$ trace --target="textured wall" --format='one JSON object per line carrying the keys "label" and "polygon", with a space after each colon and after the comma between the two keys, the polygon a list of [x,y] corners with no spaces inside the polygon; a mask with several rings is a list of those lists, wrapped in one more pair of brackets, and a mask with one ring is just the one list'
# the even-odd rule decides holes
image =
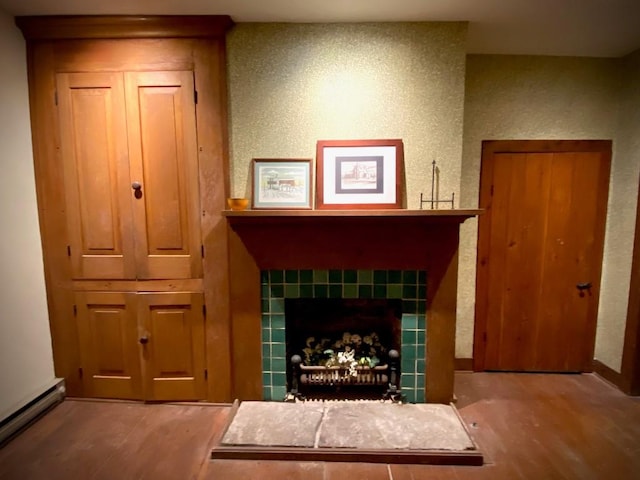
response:
{"label": "textured wall", "polygon": [[45,290],[41,242],[38,222],[29,118],[25,43],[12,18],[0,12],[0,83],[2,87],[0,91],[0,164],[2,171],[0,178],[0,223],[3,227],[0,237],[0,302],[2,308],[0,315],[0,421],[51,386],[54,379],[52,351]]}
{"label": "textured wall", "polygon": [[440,187],[444,197],[459,191],[464,92],[466,23],[382,23],[374,24],[237,24],[227,37],[230,119],[230,144],[232,175],[232,195],[248,197],[250,190],[249,169],[252,158],[314,158],[316,141],[321,139],[400,138],[404,140],[407,200],[408,208],[418,208],[420,191],[430,192],[431,172],[430,162],[435,158],[442,170]]}
{"label": "textured wall", "polygon": [[[481,141],[489,139],[613,139],[614,147],[600,303],[596,357],[618,371],[621,356],[623,327],[626,315],[636,198],[638,185],[638,161],[621,152],[622,138],[618,135],[620,103],[625,103],[620,93],[619,61],[614,59],[507,56],[480,56],[470,55],[467,64],[464,137],[461,184],[463,205],[477,205],[481,148]],[[477,222],[468,222],[463,226],[458,313],[457,356],[468,357],[472,355]]]}
{"label": "textured wall", "polygon": [[620,61],[621,85],[619,92],[619,105],[618,142],[614,145],[615,161],[613,170],[612,187],[605,250],[606,254],[603,273],[603,284],[601,299],[606,299],[600,303],[598,330],[596,340],[595,358],[617,371],[620,371],[628,302],[630,273],[637,203],[638,181],[640,166],[640,50]]}

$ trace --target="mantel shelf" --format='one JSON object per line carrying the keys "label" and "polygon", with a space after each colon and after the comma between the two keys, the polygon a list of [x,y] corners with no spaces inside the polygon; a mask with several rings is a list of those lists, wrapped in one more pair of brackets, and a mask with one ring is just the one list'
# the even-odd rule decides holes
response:
{"label": "mantel shelf", "polygon": [[484,210],[478,209],[452,209],[430,210],[387,209],[381,210],[361,210],[251,210],[235,211],[229,210],[223,211],[222,215],[228,218],[231,223],[261,223],[265,221],[305,221],[309,219],[346,221],[359,219],[390,220],[418,221],[422,223],[434,223],[444,221],[462,223],[467,219],[481,214]]}

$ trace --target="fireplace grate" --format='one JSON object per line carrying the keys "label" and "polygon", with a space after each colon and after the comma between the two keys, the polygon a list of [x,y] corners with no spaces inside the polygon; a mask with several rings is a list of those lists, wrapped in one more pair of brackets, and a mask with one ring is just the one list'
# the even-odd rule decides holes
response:
{"label": "fireplace grate", "polygon": [[355,375],[351,375],[347,369],[339,367],[310,366],[300,365],[301,372],[300,377],[300,383],[304,385],[367,385],[371,386],[386,385],[389,383],[389,378],[387,373],[388,369],[387,365],[380,365],[372,368],[366,367],[357,367]]}

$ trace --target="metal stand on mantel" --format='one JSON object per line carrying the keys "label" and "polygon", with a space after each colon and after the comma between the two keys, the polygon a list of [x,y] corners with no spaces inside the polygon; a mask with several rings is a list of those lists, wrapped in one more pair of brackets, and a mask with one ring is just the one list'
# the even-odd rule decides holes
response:
{"label": "metal stand on mantel", "polygon": [[435,199],[435,188],[436,166],[436,162],[437,161],[433,160],[432,165],[432,170],[431,193],[431,199],[427,200],[423,199],[423,193],[420,193],[420,209],[423,209],[423,204],[426,203],[430,204],[430,209],[437,209],[439,203],[449,203],[452,210],[454,207],[454,201],[455,193],[452,192],[451,199],[445,200]]}

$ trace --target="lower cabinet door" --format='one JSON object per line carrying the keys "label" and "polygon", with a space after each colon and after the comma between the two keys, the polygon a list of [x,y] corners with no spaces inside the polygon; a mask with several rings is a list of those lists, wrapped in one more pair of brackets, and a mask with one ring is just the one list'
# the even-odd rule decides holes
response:
{"label": "lower cabinet door", "polygon": [[205,321],[203,309],[203,294],[183,292],[138,293],[137,304],[145,399],[157,401],[168,400],[201,400],[206,398],[205,349]]}
{"label": "lower cabinet door", "polygon": [[176,292],[156,292],[148,293],[126,292],[90,292],[82,291],[75,293],[77,320],[82,366],[82,376],[85,395],[89,397],[146,400],[152,401],[185,400],[206,400],[205,349],[205,322],[202,293]]}
{"label": "lower cabinet door", "polygon": [[108,292],[75,292],[78,332],[82,366],[82,378],[85,395],[91,397],[130,399],[143,399],[143,394],[139,352],[136,301],[136,293]]}

